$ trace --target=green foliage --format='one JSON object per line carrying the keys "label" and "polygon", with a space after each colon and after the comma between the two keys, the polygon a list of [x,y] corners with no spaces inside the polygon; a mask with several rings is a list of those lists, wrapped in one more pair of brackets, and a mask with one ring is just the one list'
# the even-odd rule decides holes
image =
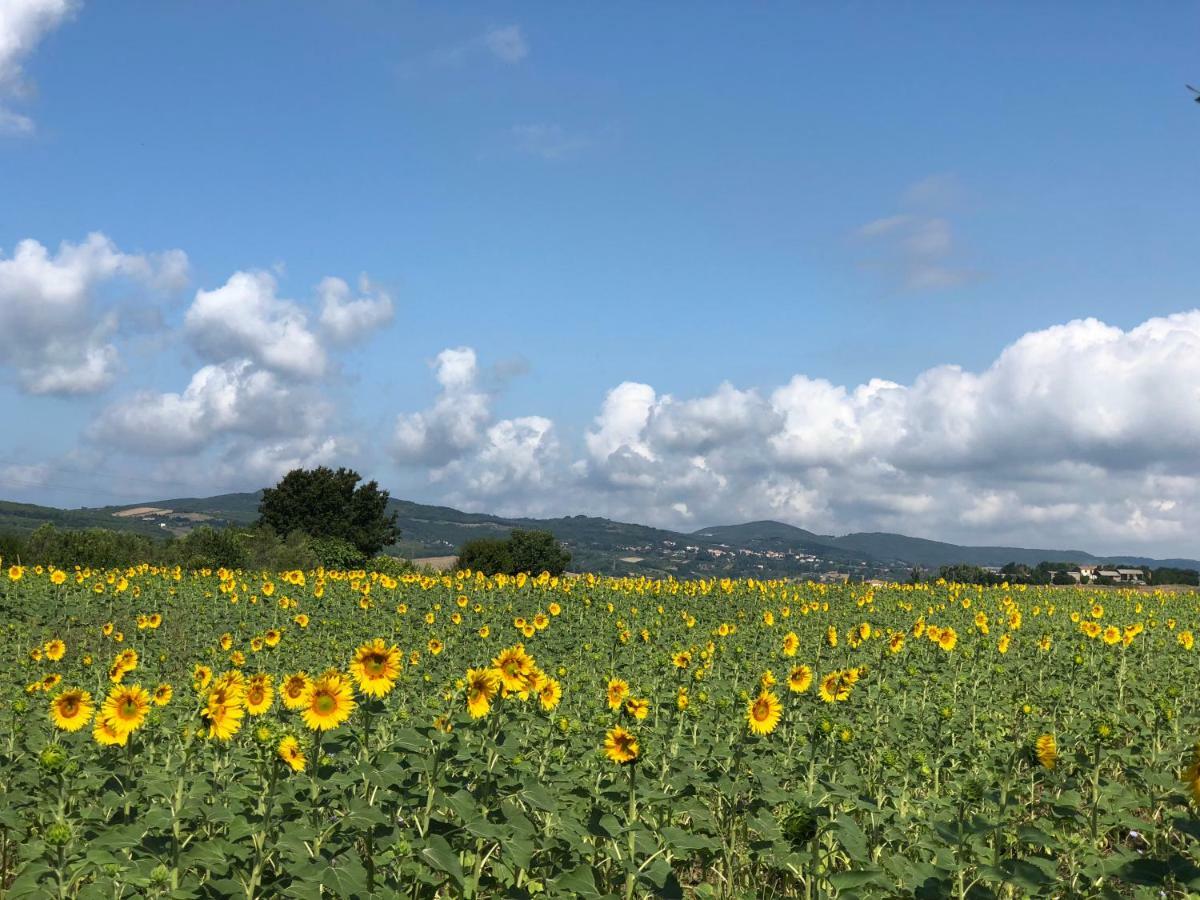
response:
{"label": "green foliage", "polygon": [[545,572],[556,576],[562,574],[571,560],[571,553],[566,551],[551,532],[515,529],[507,540],[501,540],[484,538],[467,542],[460,550],[458,556],[458,568],[484,572],[489,575],[500,574],[514,575],[523,572],[533,574]]}
{"label": "green foliage", "polygon": [[308,541],[309,550],[319,565],[325,568],[341,570],[356,569],[361,567],[365,560],[364,554],[357,546],[342,538],[327,536],[311,537]]}
{"label": "green foliage", "polygon": [[370,571],[396,578],[416,571],[412,563],[408,560],[392,556],[382,555],[371,558],[366,563],[364,567]]}
{"label": "green foliage", "polygon": [[1161,567],[1150,572],[1149,583],[1155,585],[1186,585],[1195,586],[1200,585],[1200,572],[1194,569],[1187,569],[1167,567]]}
{"label": "green foliage", "polygon": [[276,486],[263,491],[258,524],[272,528],[276,533],[285,534],[300,531],[317,538],[337,538],[353,544],[365,559],[397,541],[396,514],[386,512],[389,494],[373,480],[360,485],[361,475],[344,467],[335,470],[322,466],[311,470],[296,469],[286,474]]}
{"label": "green foliage", "polygon": [[[39,527],[3,556],[35,565],[52,565],[63,567],[78,565],[102,568],[130,565],[133,561],[157,558],[164,543],[139,535],[101,529],[67,530],[48,524]],[[9,543],[18,543],[14,537]]]}
{"label": "green foliage", "polygon": [[203,526],[192,531],[169,548],[168,557],[178,565],[185,569],[214,568],[240,568],[248,563],[247,550],[232,530],[217,530],[207,526]]}
{"label": "green foliage", "polygon": [[535,574],[546,572],[553,576],[561,575],[570,563],[572,555],[563,548],[551,532],[540,530],[523,530],[517,529],[512,532],[508,542],[513,574],[523,572]]}
{"label": "green foliage", "polygon": [[508,539],[480,538],[465,543],[459,550],[457,564],[459,569],[483,572],[488,575],[501,574],[509,574],[513,572],[513,566]]}
{"label": "green foliage", "polygon": [[941,566],[937,576],[948,582],[964,584],[991,584],[1000,580],[992,573],[979,566],[964,564]]}
{"label": "green foliage", "polygon": [[[1200,893],[1200,826],[1192,794],[1200,791],[1200,711],[1192,690],[1200,665],[1200,592],[970,588],[943,584],[836,586],[779,582],[692,582],[597,578],[387,578],[336,573],[176,572],[173,568],[115,572],[0,572],[0,600],[10,652],[0,658],[0,884],[6,897],[409,897],[413,900],[583,897],[810,898],[1183,898]],[[279,698],[284,673],[346,670],[358,646],[375,638],[398,645],[394,687],[381,698],[356,689],[357,709],[338,727],[316,736]],[[90,730],[57,731],[47,712],[68,686],[87,689],[98,707],[112,689],[162,684],[175,690],[120,747],[99,746]],[[207,734],[206,692],[192,689],[195,664],[274,676],[275,700],[245,717],[227,741]],[[478,719],[468,713],[464,678],[520,640],[533,670],[559,682],[563,695],[549,710],[536,690],[498,692]],[[747,715],[770,669],[782,718],[769,734],[751,734]],[[601,752],[606,734],[616,724],[631,731],[641,747],[637,763],[617,766]],[[608,680],[615,675],[646,703],[646,717],[606,702]],[[238,532],[247,554],[253,546],[310,550],[304,539]],[[824,700],[817,689],[828,674],[851,671],[856,679],[844,700]],[[297,737],[308,765],[292,772],[277,751],[283,737]],[[108,678],[113,658],[130,649],[139,659],[117,687]],[[790,691],[788,673],[800,663],[814,669],[814,684]],[[1087,636],[1090,626],[1136,629],[1125,642]],[[935,629],[956,629],[954,649],[931,639]],[[1053,758],[1038,757],[1039,739],[1051,739]],[[44,648],[57,638],[66,645],[53,661]]]}

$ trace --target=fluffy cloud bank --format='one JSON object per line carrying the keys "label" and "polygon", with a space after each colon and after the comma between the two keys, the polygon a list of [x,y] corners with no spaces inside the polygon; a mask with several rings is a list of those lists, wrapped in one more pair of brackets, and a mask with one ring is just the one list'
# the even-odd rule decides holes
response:
{"label": "fluffy cloud bank", "polygon": [[1200,490],[1200,310],[1146,321],[1128,332],[1089,318],[1024,335],[980,373],[946,365],[928,369],[907,385],[876,379],[851,388],[801,374],[766,392],[724,384],[709,395],[684,399],[660,394],[650,385],[627,382],[610,389],[573,459],[560,448],[553,423],[539,417],[492,422],[489,397],[475,389],[475,354],[467,348],[444,352],[436,367],[443,391],[429,410],[399,417],[395,450],[399,462],[427,465],[434,480],[458,503],[527,512],[592,512],[680,527],[770,517],[825,531],[882,530],[996,541],[1055,540],[1129,546],[1158,540],[1178,544],[1200,524],[1193,502]]}
{"label": "fluffy cloud bank", "polygon": [[357,298],[344,280],[328,276],[317,285],[315,301],[307,303],[280,296],[276,277],[264,271],[237,271],[218,287],[198,290],[184,314],[179,336],[206,361],[181,391],[139,391],[110,403],[90,424],[85,434],[97,445],[122,454],[157,460],[157,474],[202,488],[267,484],[291,468],[346,461],[359,452],[356,441],[339,430],[345,426],[328,394],[337,373],[335,352],[391,323],[394,313],[390,298],[362,277]]}
{"label": "fluffy cloud bank", "polygon": [[120,326],[120,316],[103,295],[115,282],[132,282],[149,293],[179,287],[187,277],[187,257],[177,250],[153,256],[123,253],[104,234],[94,233],[78,244],[63,242],[54,254],[36,240],[22,240],[8,258],[0,251],[0,366],[14,371],[20,388],[31,394],[85,394],[97,392],[110,385],[118,372],[120,355],[114,340]]}

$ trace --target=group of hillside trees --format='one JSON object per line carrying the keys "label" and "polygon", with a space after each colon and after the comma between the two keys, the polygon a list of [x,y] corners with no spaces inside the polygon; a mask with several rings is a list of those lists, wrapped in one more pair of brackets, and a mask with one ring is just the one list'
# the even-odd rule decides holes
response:
{"label": "group of hillside trees", "polygon": [[0,559],[19,560],[29,565],[82,566],[97,568],[120,567],[142,562],[191,568],[218,567],[281,570],[322,566],[341,569],[363,567],[369,562],[373,568],[404,568],[397,559],[377,555],[399,539],[395,513],[387,513],[388,493],[350,469],[320,467],[310,470],[297,469],[287,473],[275,487],[264,490],[257,521],[250,527],[231,526],[221,529],[202,526],[181,537],[158,538],[129,532],[104,529],[69,530],[45,524],[28,535],[0,535]]}
{"label": "group of hillside trees", "polygon": [[[993,572],[978,566],[967,564],[948,565],[940,567],[936,576],[950,582],[989,585],[1024,583],[1034,585],[1071,585],[1079,583],[1068,572],[1077,569],[1077,564],[1064,561],[1043,561],[1034,566],[1013,562],[1004,565],[999,572]],[[1169,567],[1162,567],[1155,569],[1143,569],[1148,585],[1200,585],[1200,574],[1197,570]],[[1114,583],[1109,579],[1097,578],[1095,583],[1101,585]]]}
{"label": "group of hillside trees", "polygon": [[507,539],[482,538],[466,542],[460,549],[458,556],[458,567],[491,575],[503,573],[513,575],[523,572],[534,574],[545,572],[555,576],[563,574],[571,560],[571,554],[547,531],[514,529]]}
{"label": "group of hillside trees", "polygon": [[[0,534],[0,559],[35,565],[100,568],[124,567],[144,562],[191,569],[220,567],[277,571],[314,568],[349,569],[365,567],[388,572],[400,572],[412,567],[396,557],[378,555],[399,540],[396,512],[387,512],[389,493],[372,480],[364,483],[358,473],[346,468],[319,467],[311,470],[295,469],[284,476],[275,487],[264,490],[259,507],[259,519],[251,526],[199,527],[180,537],[163,538],[99,528],[72,531],[46,524],[28,534]],[[516,530],[508,540],[472,541],[465,545],[460,566],[489,574],[526,572],[561,574],[571,559],[549,532]]]}

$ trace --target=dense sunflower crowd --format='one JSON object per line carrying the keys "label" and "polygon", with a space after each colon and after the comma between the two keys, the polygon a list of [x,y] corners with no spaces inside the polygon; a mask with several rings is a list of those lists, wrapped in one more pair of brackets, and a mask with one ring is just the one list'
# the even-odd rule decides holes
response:
{"label": "dense sunflower crowd", "polygon": [[1180,896],[1200,888],[1195,807],[1200,801],[1200,710],[1194,689],[1200,594],[1156,591],[931,584],[870,586],[757,581],[418,575],[323,571],[273,573],[138,567],[117,571],[10,566],[0,569],[0,596],[11,653],[0,664],[0,886],[13,896],[675,896],[1118,895],[1146,888]]}

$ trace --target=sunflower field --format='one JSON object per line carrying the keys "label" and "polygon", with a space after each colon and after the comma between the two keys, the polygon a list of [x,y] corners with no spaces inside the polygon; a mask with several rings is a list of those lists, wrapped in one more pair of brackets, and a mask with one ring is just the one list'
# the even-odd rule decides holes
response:
{"label": "sunflower field", "polygon": [[991,897],[1184,897],[1200,892],[1200,710],[1196,691],[1200,593],[1101,589],[792,583],[454,575],[393,577],[380,573],[49,569],[4,565],[0,579],[6,653],[0,660],[0,895],[7,897]]}

